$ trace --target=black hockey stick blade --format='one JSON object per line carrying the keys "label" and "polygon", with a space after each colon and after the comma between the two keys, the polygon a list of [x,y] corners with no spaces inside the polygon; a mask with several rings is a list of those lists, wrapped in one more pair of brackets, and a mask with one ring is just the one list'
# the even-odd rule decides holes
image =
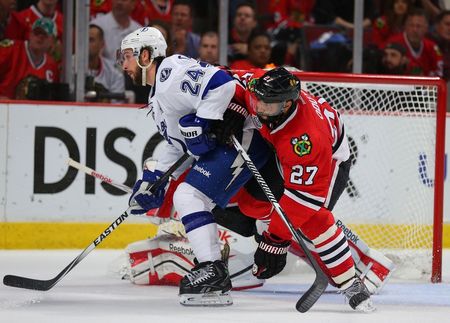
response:
{"label": "black hockey stick blade", "polygon": [[327,276],[320,267],[305,242],[307,240],[300,230],[296,230],[293,232],[296,239],[301,247],[314,270],[316,275],[315,279],[313,283],[310,287],[301,297],[296,304],[296,308],[299,312],[304,313],[308,311],[317,301],[326,289],[328,285],[328,278]]}
{"label": "black hockey stick blade", "polygon": [[81,259],[78,257],[72,261],[63,271],[54,278],[49,280],[41,280],[29,278],[13,275],[8,275],[4,276],[3,280],[3,284],[7,286],[21,288],[26,289],[43,291],[47,291],[57,284],[59,280],[61,280]]}
{"label": "black hockey stick blade", "polygon": [[48,280],[42,280],[32,279],[24,277],[12,275],[6,275],[3,279],[3,284],[7,286],[20,288],[33,290],[46,291],[52,288],[58,281],[54,279]]}
{"label": "black hockey stick blade", "polygon": [[316,273],[316,278],[312,285],[302,296],[296,303],[296,308],[299,312],[304,313],[308,311],[317,301],[327,288],[328,284],[328,277],[321,271]]}
{"label": "black hockey stick blade", "polygon": [[116,228],[129,216],[126,210],[122,215],[118,218],[107,228],[103,231],[101,235],[96,238],[87,248],[74,259],[55,277],[51,279],[47,280],[42,280],[36,279],[13,275],[8,275],[4,276],[3,280],[3,284],[7,286],[27,289],[43,291],[47,291],[57,284],[64,277],[80,262],[98,245]]}

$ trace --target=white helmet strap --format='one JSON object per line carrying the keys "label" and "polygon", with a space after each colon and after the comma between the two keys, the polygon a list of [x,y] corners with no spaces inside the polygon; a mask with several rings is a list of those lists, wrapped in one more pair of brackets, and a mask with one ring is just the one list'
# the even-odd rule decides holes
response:
{"label": "white helmet strap", "polygon": [[154,60],[153,58],[151,59],[149,64],[145,66],[140,64],[139,57],[136,57],[136,60],[139,67],[141,68],[142,72],[142,86],[146,86],[147,78],[146,79],[147,71],[147,70],[151,65]]}

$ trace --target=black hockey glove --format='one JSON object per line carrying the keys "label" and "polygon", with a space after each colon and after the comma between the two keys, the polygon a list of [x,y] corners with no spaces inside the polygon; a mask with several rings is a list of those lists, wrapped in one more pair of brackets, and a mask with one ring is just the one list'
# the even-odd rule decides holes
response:
{"label": "black hockey glove", "polygon": [[211,132],[215,134],[217,142],[222,145],[229,144],[231,135],[239,135],[242,131],[246,117],[249,115],[248,111],[242,106],[234,102],[230,102],[223,116],[223,120],[216,120],[211,129]]}
{"label": "black hockey glove", "polygon": [[286,264],[287,252],[291,241],[283,240],[267,232],[263,232],[263,236],[260,236],[258,247],[254,255],[254,264],[252,270],[253,275],[260,279],[267,279],[276,275],[282,271]]}

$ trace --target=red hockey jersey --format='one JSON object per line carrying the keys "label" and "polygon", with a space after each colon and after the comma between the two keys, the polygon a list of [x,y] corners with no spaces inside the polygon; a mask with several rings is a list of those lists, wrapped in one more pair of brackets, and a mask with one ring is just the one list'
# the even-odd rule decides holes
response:
{"label": "red hockey jersey", "polygon": [[15,99],[15,90],[20,81],[26,77],[32,75],[50,82],[57,82],[59,79],[59,73],[57,64],[50,56],[46,54],[44,59],[39,66],[35,66],[30,57],[30,55],[27,42],[7,40],[0,42],[0,96],[5,96],[11,99]]}
{"label": "red hockey jersey", "polygon": [[[300,96],[287,119],[275,128],[271,129],[265,125],[260,123],[257,117],[253,115],[253,120],[262,135],[275,149],[283,173],[285,190],[283,196],[280,200],[280,204],[295,227],[301,228],[309,238],[315,238],[314,228],[302,228],[304,224],[313,216],[318,213],[330,213],[326,208],[330,194],[330,190],[340,162],[347,160],[350,156],[350,152],[342,121],[337,111],[332,108],[324,99],[315,97],[305,91],[301,91]],[[273,216],[269,227],[269,231],[285,239],[290,238],[290,234],[284,224],[278,216]],[[247,105],[252,110],[254,95],[248,93],[246,97]],[[331,220],[333,216],[325,216]]]}

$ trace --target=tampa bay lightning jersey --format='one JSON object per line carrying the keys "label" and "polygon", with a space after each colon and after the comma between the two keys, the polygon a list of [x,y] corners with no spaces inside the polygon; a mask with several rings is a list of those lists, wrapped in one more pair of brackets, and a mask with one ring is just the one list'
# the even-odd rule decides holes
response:
{"label": "tampa bay lightning jersey", "polygon": [[[149,98],[150,113],[160,133],[166,141],[166,145],[163,156],[158,156],[157,169],[164,172],[182,155],[187,151],[184,139],[179,130],[178,123],[180,118],[188,114],[194,113],[201,118],[213,120],[221,120],[223,115],[235,92],[237,81],[224,71],[210,65],[182,55],[176,54],[164,59],[158,67],[155,78],[155,83]],[[172,175],[177,178],[185,169],[180,168]]]}

